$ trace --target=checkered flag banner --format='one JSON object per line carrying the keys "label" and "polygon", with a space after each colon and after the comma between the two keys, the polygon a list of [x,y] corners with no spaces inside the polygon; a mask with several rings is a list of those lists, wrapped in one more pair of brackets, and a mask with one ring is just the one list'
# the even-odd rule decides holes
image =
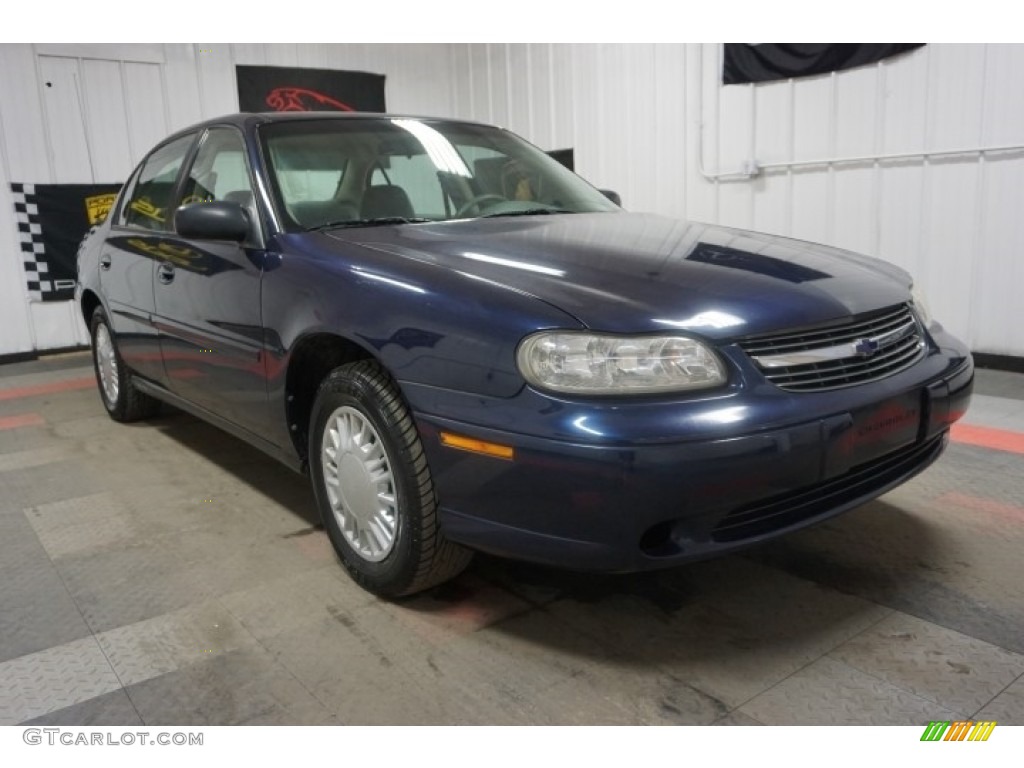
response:
{"label": "checkered flag banner", "polygon": [[30,184],[12,183],[11,187],[13,195],[16,218],[30,299],[34,301],[42,301],[44,292],[48,295],[54,292],[53,282],[50,278],[35,195],[35,185]]}
{"label": "checkered flag banner", "polygon": [[83,185],[11,183],[11,187],[20,242],[20,248],[30,301],[59,301],[72,299],[77,277],[77,248],[90,227],[103,220],[114,201],[120,185]]}

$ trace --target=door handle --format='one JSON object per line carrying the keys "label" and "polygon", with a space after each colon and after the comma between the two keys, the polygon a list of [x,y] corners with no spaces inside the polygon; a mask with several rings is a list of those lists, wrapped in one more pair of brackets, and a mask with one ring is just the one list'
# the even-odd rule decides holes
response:
{"label": "door handle", "polygon": [[109,254],[105,254],[100,257],[99,263],[99,267],[103,270],[109,270],[111,266],[111,258]]}
{"label": "door handle", "polygon": [[167,285],[173,281],[175,273],[174,265],[168,262],[164,262],[159,266],[157,271],[160,282]]}

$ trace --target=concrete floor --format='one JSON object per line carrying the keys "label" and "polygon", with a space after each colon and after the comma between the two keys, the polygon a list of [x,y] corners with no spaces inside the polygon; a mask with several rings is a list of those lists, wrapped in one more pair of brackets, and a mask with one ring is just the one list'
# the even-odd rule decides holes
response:
{"label": "concrete floor", "polygon": [[981,371],[969,429],[934,468],[897,491],[829,523],[739,556],[648,575],[593,577],[480,557],[459,580],[399,605],[378,601],[348,581],[317,522],[306,480],[214,428],[172,409],[152,422],[127,426],[110,421],[101,407],[87,355],[74,354],[0,368],[0,724],[137,725],[378,723],[677,724],[921,724],[940,719],[993,719],[1004,725],[1024,722],[1024,376]]}

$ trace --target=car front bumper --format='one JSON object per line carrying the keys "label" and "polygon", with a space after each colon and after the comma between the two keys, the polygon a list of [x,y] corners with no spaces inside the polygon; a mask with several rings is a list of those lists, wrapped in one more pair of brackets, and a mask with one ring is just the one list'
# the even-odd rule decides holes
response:
{"label": "car front bumper", "polygon": [[[937,344],[924,361],[885,381],[828,393],[788,394],[766,385],[736,387],[723,397],[650,404],[567,403],[528,391],[507,402],[403,385],[414,411],[438,493],[443,530],[451,540],[497,555],[582,570],[629,571],[657,568],[726,553],[810,525],[857,506],[897,486],[935,461],[947,445],[949,426],[966,411],[973,385],[973,363],[961,344],[939,330],[932,333]],[[454,449],[441,444],[442,431],[515,448],[514,459],[506,460]]]}

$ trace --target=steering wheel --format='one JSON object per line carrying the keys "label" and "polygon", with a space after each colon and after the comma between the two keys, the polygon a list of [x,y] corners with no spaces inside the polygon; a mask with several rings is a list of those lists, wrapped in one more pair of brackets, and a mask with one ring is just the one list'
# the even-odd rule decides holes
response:
{"label": "steering wheel", "polygon": [[501,195],[491,193],[474,196],[455,211],[455,218],[460,218],[467,213],[475,206],[479,209],[479,205],[483,202],[489,200],[493,200],[502,202],[506,202],[506,198]]}

